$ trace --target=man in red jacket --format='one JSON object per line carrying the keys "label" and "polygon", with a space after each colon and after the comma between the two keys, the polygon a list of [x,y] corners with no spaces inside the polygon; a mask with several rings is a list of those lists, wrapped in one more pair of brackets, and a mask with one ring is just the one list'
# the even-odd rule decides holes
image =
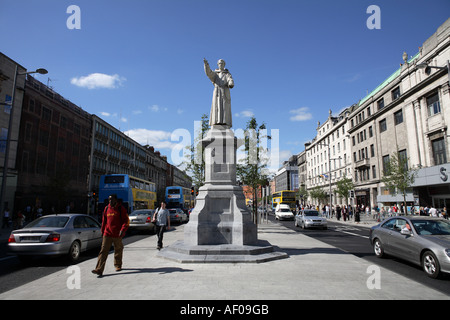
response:
{"label": "man in red jacket", "polygon": [[129,218],[126,209],[117,201],[117,195],[113,194],[109,196],[109,205],[106,206],[102,217],[102,225],[101,229],[103,236],[103,240],[96,267],[92,272],[93,273],[101,277],[103,273],[108,255],[112,244],[114,244],[114,264],[116,271],[120,271],[122,267],[123,246],[122,239],[129,225]]}

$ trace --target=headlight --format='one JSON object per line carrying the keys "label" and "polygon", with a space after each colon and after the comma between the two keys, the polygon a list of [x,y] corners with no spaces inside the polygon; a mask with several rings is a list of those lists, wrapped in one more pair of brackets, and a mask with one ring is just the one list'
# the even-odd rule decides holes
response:
{"label": "headlight", "polygon": [[446,256],[447,255],[450,259],[450,249],[445,249]]}

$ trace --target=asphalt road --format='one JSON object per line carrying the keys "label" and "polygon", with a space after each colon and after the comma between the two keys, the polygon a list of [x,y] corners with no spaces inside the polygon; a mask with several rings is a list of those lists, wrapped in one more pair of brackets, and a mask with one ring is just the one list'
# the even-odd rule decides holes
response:
{"label": "asphalt road", "polygon": [[[25,264],[20,262],[16,256],[10,256],[6,255],[7,249],[7,244],[5,241],[1,241],[0,246],[0,293],[2,293],[50,274],[66,268],[72,264],[64,257],[52,257],[36,258]],[[154,236],[145,233],[137,232],[128,232],[123,241],[125,245],[142,239],[145,237]],[[100,249],[94,249],[83,253],[80,258],[80,262],[97,257]],[[94,264],[91,268],[95,268]]]}
{"label": "asphalt road", "polygon": [[331,245],[349,253],[364,259],[389,270],[395,272],[429,287],[450,295],[450,275],[445,275],[440,279],[430,279],[420,267],[400,259],[390,257],[386,258],[376,258],[369,240],[369,232],[370,228],[354,225],[349,225],[331,221],[328,222],[328,230],[314,229],[302,229],[299,227],[295,227],[293,221],[276,221],[274,216],[270,215],[269,220],[278,222],[288,228],[304,234]]}
{"label": "asphalt road", "polygon": [[[327,243],[346,252],[367,260],[372,263],[388,269],[420,283],[442,292],[450,296],[450,275],[446,275],[441,279],[432,279],[426,276],[420,267],[398,259],[390,258],[379,259],[374,254],[368,238],[369,234],[369,228],[353,225],[347,225],[335,222],[329,221],[329,225],[328,230],[323,230],[309,229],[305,230],[294,226],[294,221],[278,221],[285,227]],[[34,259],[31,263],[23,264],[14,256],[6,256],[6,243],[3,241],[0,245],[0,293],[4,292],[57,271],[67,268],[71,264],[63,257],[51,258]],[[130,233],[124,239],[125,245],[152,235],[141,233]],[[81,259],[83,261],[94,258],[98,255],[98,250],[83,253]],[[275,221],[274,216],[269,216],[270,220]],[[340,270],[345,274],[346,270]]]}

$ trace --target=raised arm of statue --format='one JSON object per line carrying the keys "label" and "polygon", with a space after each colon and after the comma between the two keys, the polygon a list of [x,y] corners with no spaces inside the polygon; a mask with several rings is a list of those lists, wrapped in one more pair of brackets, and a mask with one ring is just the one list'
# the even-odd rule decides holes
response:
{"label": "raised arm of statue", "polygon": [[204,60],[204,66],[205,72],[209,79],[214,83],[215,81],[215,75],[214,71],[212,71],[207,60],[204,57],[203,62]]}

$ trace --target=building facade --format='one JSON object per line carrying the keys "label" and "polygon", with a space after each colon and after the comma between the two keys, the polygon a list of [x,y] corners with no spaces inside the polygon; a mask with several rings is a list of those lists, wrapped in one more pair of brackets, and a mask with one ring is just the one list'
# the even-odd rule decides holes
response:
{"label": "building facade", "polygon": [[[14,209],[14,193],[17,186],[17,178],[18,172],[16,165],[19,131],[19,127],[21,116],[25,82],[25,75],[19,75],[25,73],[26,69],[11,59],[0,52],[0,171],[0,179],[1,187],[4,188],[3,195],[3,199],[0,199],[0,214],[2,214],[5,208],[9,208],[12,212]],[[5,166],[5,162],[8,134],[9,132],[10,138],[8,159],[6,167],[6,179],[3,179],[3,175]],[[16,88],[12,88],[17,71]],[[14,100],[14,106],[11,106],[13,95],[15,95]]]}
{"label": "building facade", "polygon": [[[337,117],[333,117],[331,110],[330,110],[328,119],[322,124],[318,123],[317,131],[317,135],[312,141],[305,144],[306,166],[306,178],[305,185],[308,192],[318,187],[322,189],[327,195],[327,203],[330,203],[330,193],[332,204],[346,204],[347,199],[336,194],[336,182],[345,177],[352,180],[350,138],[348,132],[348,118],[350,114],[349,108],[345,108]],[[317,204],[317,200],[309,196],[306,204]]]}
{"label": "building facade", "polygon": [[45,213],[56,212],[65,212],[69,205],[71,211],[86,212],[87,186],[87,178],[89,171],[89,153],[91,142],[90,134],[91,122],[91,117],[89,113],[67,100],[39,81],[28,75],[26,80],[22,111],[17,157],[18,180],[15,199],[17,209],[23,210],[27,207],[42,209]]}
{"label": "building facade", "polygon": [[[423,45],[418,53],[411,58],[404,52],[402,66],[397,70],[367,96],[352,108],[349,120],[350,126],[348,131],[351,137],[351,143],[356,203],[374,207],[390,206],[403,202],[403,195],[391,193],[381,180],[390,159],[397,151],[399,157],[407,160],[409,169],[417,170],[417,179],[405,196],[408,205],[434,206],[440,208],[450,204],[450,181],[439,179],[447,169],[446,165],[450,155],[447,129],[450,121],[449,75],[448,64],[450,57],[450,18]],[[421,68],[427,65],[439,68]]]}

